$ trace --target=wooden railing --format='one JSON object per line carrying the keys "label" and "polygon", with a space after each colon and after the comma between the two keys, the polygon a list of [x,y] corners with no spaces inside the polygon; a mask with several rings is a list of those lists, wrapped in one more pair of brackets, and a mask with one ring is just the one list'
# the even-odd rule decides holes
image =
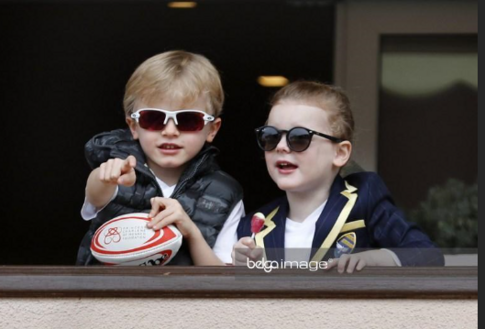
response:
{"label": "wooden railing", "polygon": [[366,268],[360,272],[352,274],[339,274],[336,270],[324,271],[295,270],[291,269],[274,270],[269,273],[243,267],[177,267],[173,266],[157,267],[40,267],[4,266],[0,269],[0,297],[97,297],[202,298],[333,298],[358,299],[478,299],[478,267],[406,268]]}

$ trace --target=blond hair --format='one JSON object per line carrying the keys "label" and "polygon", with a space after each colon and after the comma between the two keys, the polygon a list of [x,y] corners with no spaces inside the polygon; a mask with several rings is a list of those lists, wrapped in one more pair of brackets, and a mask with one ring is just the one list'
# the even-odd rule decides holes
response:
{"label": "blond hair", "polygon": [[195,102],[200,96],[205,97],[207,104],[206,111],[213,115],[218,116],[221,114],[224,97],[222,86],[219,74],[217,70],[205,56],[184,51],[169,51],[154,56],[146,60],[137,68],[128,81],[126,85],[123,103],[125,113],[127,117],[133,112],[137,101],[142,101],[146,103],[163,99],[168,99],[179,102],[183,104],[189,104]]}
{"label": "blond hair", "polygon": [[329,112],[329,122],[332,133],[334,136],[345,140],[352,141],[354,129],[354,120],[350,106],[350,102],[343,90],[338,87],[317,82],[307,81],[296,81],[280,89],[271,99],[270,105],[274,106],[286,100],[291,100],[302,101],[305,105],[309,105],[321,108]]}

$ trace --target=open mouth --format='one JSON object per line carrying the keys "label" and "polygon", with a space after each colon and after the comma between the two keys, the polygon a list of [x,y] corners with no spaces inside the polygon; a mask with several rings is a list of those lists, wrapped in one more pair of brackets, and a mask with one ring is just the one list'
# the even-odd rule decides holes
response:
{"label": "open mouth", "polygon": [[181,147],[175,144],[169,143],[165,143],[158,147],[161,149],[166,150],[174,150],[181,149]]}
{"label": "open mouth", "polygon": [[289,170],[298,168],[298,166],[292,163],[285,161],[279,161],[276,163],[276,167],[279,169],[285,170]]}

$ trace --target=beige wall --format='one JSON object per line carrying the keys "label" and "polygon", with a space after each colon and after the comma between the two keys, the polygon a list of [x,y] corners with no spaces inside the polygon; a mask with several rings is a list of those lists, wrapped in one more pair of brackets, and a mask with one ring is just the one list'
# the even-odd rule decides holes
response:
{"label": "beige wall", "polygon": [[356,141],[353,153],[354,160],[367,170],[376,171],[377,167],[378,115],[378,100],[380,65],[379,49],[381,35],[386,34],[457,34],[478,33],[478,2],[474,0],[453,1],[447,0],[428,1],[412,0],[403,1],[399,0],[388,1],[376,0],[348,0],[337,3],[337,23],[335,57],[335,83],[343,87],[348,93],[351,100],[356,120]]}
{"label": "beige wall", "polygon": [[114,328],[118,329],[129,328],[263,328],[276,327],[298,329],[311,327],[316,328],[436,328],[477,328],[477,300],[355,300],[329,299],[325,300],[231,299],[66,299],[4,299],[0,299],[0,328]]}

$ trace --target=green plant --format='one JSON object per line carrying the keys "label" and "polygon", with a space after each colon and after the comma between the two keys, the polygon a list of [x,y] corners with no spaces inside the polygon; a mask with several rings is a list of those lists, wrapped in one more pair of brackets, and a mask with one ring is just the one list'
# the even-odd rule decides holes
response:
{"label": "green plant", "polygon": [[430,237],[440,248],[474,248],[478,247],[478,183],[468,185],[459,180],[454,179],[450,179],[443,185],[432,187],[428,192],[427,199],[416,209],[411,211],[409,218],[417,223]]}

